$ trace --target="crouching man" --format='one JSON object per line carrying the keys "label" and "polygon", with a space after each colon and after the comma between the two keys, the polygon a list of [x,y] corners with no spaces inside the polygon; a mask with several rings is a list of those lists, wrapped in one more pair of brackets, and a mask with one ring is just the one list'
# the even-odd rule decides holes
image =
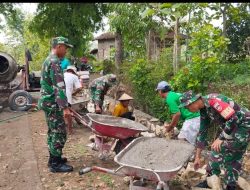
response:
{"label": "crouching man", "polygon": [[[221,128],[221,132],[211,146],[212,151],[209,158],[209,162],[206,169],[208,177],[214,175],[220,176],[222,166],[225,170],[225,178],[224,176],[226,190],[235,190],[237,181],[241,170],[242,158],[247,148],[250,138],[250,112],[246,108],[242,107],[233,100],[221,94],[210,94],[206,96],[202,96],[199,94],[195,95],[192,91],[188,91],[181,98],[181,107],[186,107],[189,111],[194,112],[200,111],[201,117],[201,123],[199,132],[197,138],[197,147],[194,165],[195,169],[198,169],[201,165],[201,152],[207,144],[207,137],[209,128],[212,122]],[[205,188],[208,187],[206,180],[197,186]]]}

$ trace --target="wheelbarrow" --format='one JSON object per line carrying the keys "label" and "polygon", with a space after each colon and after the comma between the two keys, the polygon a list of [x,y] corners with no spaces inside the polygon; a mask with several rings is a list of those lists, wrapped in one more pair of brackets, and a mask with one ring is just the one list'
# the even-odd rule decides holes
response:
{"label": "wheelbarrow", "polygon": [[79,96],[73,96],[72,99],[73,103],[71,104],[71,108],[76,111],[80,112],[84,109],[85,110],[87,109],[87,105],[90,100],[89,96],[88,98],[86,94]]}
{"label": "wheelbarrow", "polygon": [[120,176],[130,176],[130,183],[129,190],[147,190],[151,188],[136,186],[133,182],[134,177],[147,180],[152,181],[157,183],[156,190],[169,190],[169,180],[173,178],[184,165],[187,164],[189,159],[192,155],[194,150],[194,146],[184,141],[180,140],[169,140],[162,138],[139,137],[131,142],[131,143],[122,150],[119,154],[115,156],[114,161],[121,166],[117,169],[113,170],[105,168],[95,166],[83,168],[79,171],[79,174],[82,175],[91,171],[95,171],[107,173]]}
{"label": "wheelbarrow", "polygon": [[[131,142],[129,139],[132,138],[139,133],[144,131],[148,131],[148,128],[141,124],[137,122],[124,118],[107,115],[96,114],[92,113],[87,113],[86,116],[82,116],[75,111],[71,110],[73,112],[73,116],[77,118],[84,125],[88,127],[92,130],[92,132],[96,134],[95,141],[95,145],[97,146],[100,153],[99,158],[103,160],[107,159],[112,148],[115,143],[119,140],[122,142],[122,147],[121,145],[120,149],[124,148],[127,144]],[[110,142],[106,142],[107,137],[111,137],[112,139],[110,144]],[[88,118],[85,117],[87,116]]]}

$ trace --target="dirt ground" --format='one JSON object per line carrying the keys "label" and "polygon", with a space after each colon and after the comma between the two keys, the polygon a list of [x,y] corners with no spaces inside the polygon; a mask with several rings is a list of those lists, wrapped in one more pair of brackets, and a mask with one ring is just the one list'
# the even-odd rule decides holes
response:
{"label": "dirt ground", "polygon": [[[1,151],[0,160],[1,168],[0,189],[39,189],[56,190],[54,189],[88,190],[103,189],[107,190],[114,189],[127,189],[127,185],[122,182],[123,178],[106,174],[92,172],[82,176],[81,177],[78,173],[82,167],[96,165],[111,169],[119,167],[112,160],[102,161],[98,158],[98,152],[92,150],[86,146],[89,142],[88,138],[92,133],[90,129],[79,126],[74,128],[74,133],[68,137],[68,139],[64,149],[64,154],[68,159],[70,164],[74,167],[74,171],[70,173],[50,173],[47,166],[48,158],[48,151],[46,141],[47,126],[46,125],[44,115],[42,111],[38,111],[38,112],[27,114],[7,122],[0,125],[1,129],[1,133],[0,137],[1,141]],[[10,116],[11,112],[3,114]]]}
{"label": "dirt ground", "polygon": [[[46,141],[47,126],[45,122],[44,113],[41,111],[30,113],[28,114],[24,112],[14,113],[7,110],[7,111],[1,113],[0,120],[12,117],[20,116],[7,121],[7,122],[0,122],[0,127],[1,133],[0,138],[1,142],[0,151],[0,169],[1,167],[0,189],[7,190],[34,189],[39,190],[43,189],[48,190],[117,190],[128,190],[128,185],[123,181],[123,177],[96,172],[91,172],[87,174],[80,176],[78,172],[82,167],[95,165],[111,169],[115,169],[119,167],[113,160],[112,157],[106,161],[103,161],[98,158],[98,152],[85,145],[90,144],[89,137],[92,133],[90,129],[79,125],[75,126],[73,134],[69,136],[64,149],[63,148],[64,156],[68,158],[68,163],[74,167],[74,171],[70,173],[50,173],[47,166],[48,158],[48,151]],[[175,187],[177,188],[181,190],[182,188]]]}

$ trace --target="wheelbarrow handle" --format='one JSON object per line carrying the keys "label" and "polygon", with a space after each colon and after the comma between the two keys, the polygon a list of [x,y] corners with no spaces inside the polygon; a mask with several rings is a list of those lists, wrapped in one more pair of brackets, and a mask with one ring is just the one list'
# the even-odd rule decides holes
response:
{"label": "wheelbarrow handle", "polygon": [[109,169],[96,166],[94,166],[90,167],[83,168],[79,171],[79,175],[82,175],[87,173],[91,171],[96,171],[110,174],[115,175],[121,176],[124,177],[125,175],[121,173],[117,172],[124,166],[119,167],[117,170],[113,170]]}
{"label": "wheelbarrow handle", "polygon": [[83,118],[83,117],[74,110],[71,108],[69,108],[72,114],[72,116],[80,120],[81,123],[86,126],[90,128],[91,130],[92,128],[91,129],[92,124],[92,121],[89,122],[89,123],[84,119]]}
{"label": "wheelbarrow handle", "polygon": [[87,173],[91,171],[92,171],[92,167],[88,167],[80,169],[79,174],[80,175],[86,174]]}

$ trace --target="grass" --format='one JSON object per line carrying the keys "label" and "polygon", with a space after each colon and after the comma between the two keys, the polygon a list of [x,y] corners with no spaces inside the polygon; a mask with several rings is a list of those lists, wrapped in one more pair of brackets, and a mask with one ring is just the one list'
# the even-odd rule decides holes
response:
{"label": "grass", "polygon": [[249,85],[250,83],[250,75],[245,74],[243,75],[239,75],[237,76],[232,80],[234,84],[239,85]]}
{"label": "grass", "polygon": [[74,150],[76,150],[78,154],[83,155],[86,153],[87,153],[87,151],[85,147],[83,147],[85,146],[81,144],[77,144],[76,147],[76,149]]}
{"label": "grass", "polygon": [[104,174],[100,176],[100,178],[104,183],[105,181],[105,185],[106,183],[109,187],[113,188],[114,187],[114,183],[113,179],[109,176],[105,174]]}

